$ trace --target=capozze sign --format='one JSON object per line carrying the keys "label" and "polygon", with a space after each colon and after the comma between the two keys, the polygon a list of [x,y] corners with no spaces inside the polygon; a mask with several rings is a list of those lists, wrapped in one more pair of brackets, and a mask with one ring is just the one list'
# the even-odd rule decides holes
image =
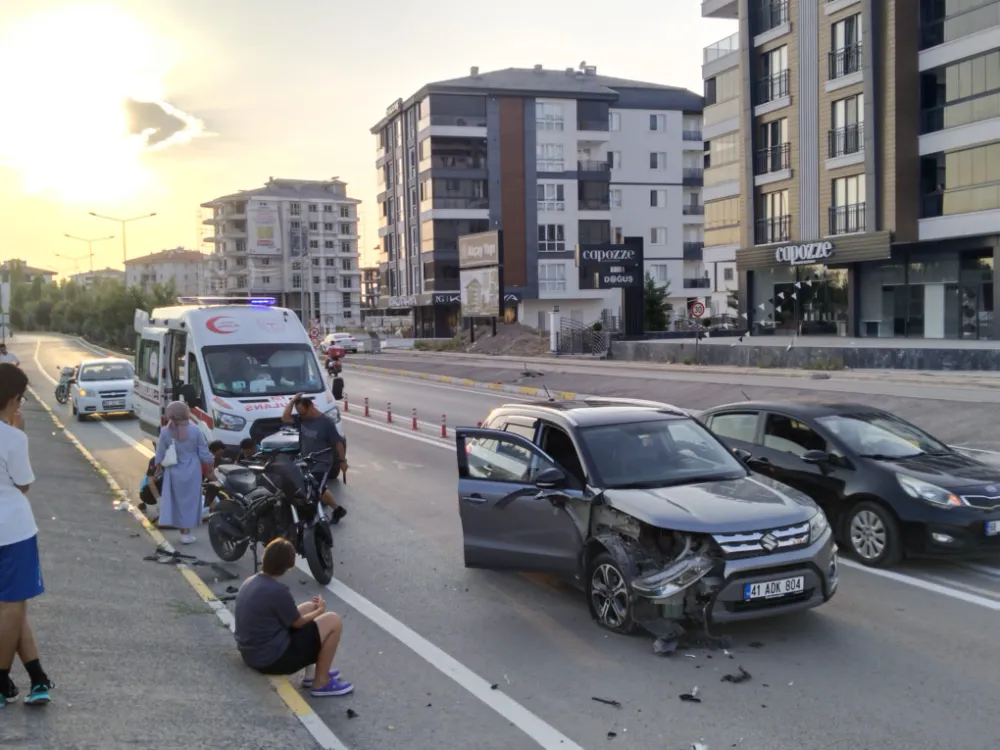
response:
{"label": "capozze sign", "polygon": [[833,242],[819,242],[799,245],[792,245],[780,247],[775,250],[775,258],[777,262],[786,263],[792,265],[802,265],[820,263],[832,257],[834,249]]}
{"label": "capozze sign", "polygon": [[631,248],[620,248],[606,247],[602,248],[581,249],[580,257],[582,261],[586,261],[602,263],[628,263],[636,261],[636,251]]}

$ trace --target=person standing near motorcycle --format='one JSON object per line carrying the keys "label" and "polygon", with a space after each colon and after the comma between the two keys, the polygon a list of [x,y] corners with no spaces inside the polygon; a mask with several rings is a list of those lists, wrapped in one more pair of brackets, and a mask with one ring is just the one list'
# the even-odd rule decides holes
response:
{"label": "person standing near motorcycle", "polygon": [[313,467],[312,471],[323,491],[322,500],[332,511],[331,522],[336,525],[347,514],[346,510],[336,502],[327,485],[327,481],[332,472],[334,476],[341,471],[346,472],[348,465],[345,458],[345,446],[344,441],[334,421],[317,409],[312,398],[300,393],[294,396],[285,408],[281,422],[298,426],[300,437],[300,455],[306,455],[332,448],[333,456],[327,454],[321,457]]}
{"label": "person standing near motorcycle", "polygon": [[[180,400],[169,404],[166,409],[167,424],[161,430],[155,457],[156,465],[164,469],[160,521],[160,527],[179,528],[181,544],[190,544],[196,541],[190,530],[200,524],[203,516],[202,487],[203,467],[212,467],[214,460],[204,435],[193,423],[189,406]],[[166,458],[169,465],[163,465]]]}

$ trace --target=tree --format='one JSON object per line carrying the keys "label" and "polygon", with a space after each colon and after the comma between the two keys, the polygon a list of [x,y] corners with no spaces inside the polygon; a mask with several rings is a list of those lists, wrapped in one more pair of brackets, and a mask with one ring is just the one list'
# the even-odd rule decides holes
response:
{"label": "tree", "polygon": [[667,300],[669,293],[669,279],[664,285],[658,285],[651,274],[646,272],[644,282],[644,328],[648,331],[659,331],[666,330],[669,322],[670,310]]}

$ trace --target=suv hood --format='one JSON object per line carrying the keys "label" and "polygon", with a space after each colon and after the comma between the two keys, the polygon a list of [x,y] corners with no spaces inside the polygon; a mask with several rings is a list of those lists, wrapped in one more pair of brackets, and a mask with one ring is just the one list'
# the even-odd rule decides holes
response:
{"label": "suv hood", "polygon": [[651,489],[605,490],[604,495],[608,505],[641,521],[658,528],[705,534],[746,532],[802,523],[813,516],[818,506],[804,494],[765,477],[753,475],[744,478]]}
{"label": "suv hood", "polygon": [[134,380],[130,378],[128,379],[104,380],[99,380],[77,381],[76,388],[89,391],[112,390],[132,390],[134,384]]}
{"label": "suv hood", "polygon": [[1000,470],[959,453],[953,453],[944,455],[922,455],[904,459],[878,460],[880,465],[920,479],[947,489],[958,489],[987,484],[1000,486]]}

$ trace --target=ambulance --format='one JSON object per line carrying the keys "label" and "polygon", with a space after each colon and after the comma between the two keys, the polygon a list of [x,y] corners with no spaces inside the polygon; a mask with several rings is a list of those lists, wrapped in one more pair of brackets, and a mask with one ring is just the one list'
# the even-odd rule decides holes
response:
{"label": "ambulance", "polygon": [[165,409],[172,400],[187,401],[201,430],[209,440],[222,440],[230,454],[236,452],[243,438],[252,438],[256,445],[282,428],[281,416],[291,397],[300,392],[312,397],[317,408],[332,418],[343,436],[344,430],[339,408],[325,382],[319,358],[304,326],[294,311],[276,306],[274,297],[181,297],[176,306],[135,311],[134,328],[137,335],[134,400],[142,430],[156,442],[165,419]]}

